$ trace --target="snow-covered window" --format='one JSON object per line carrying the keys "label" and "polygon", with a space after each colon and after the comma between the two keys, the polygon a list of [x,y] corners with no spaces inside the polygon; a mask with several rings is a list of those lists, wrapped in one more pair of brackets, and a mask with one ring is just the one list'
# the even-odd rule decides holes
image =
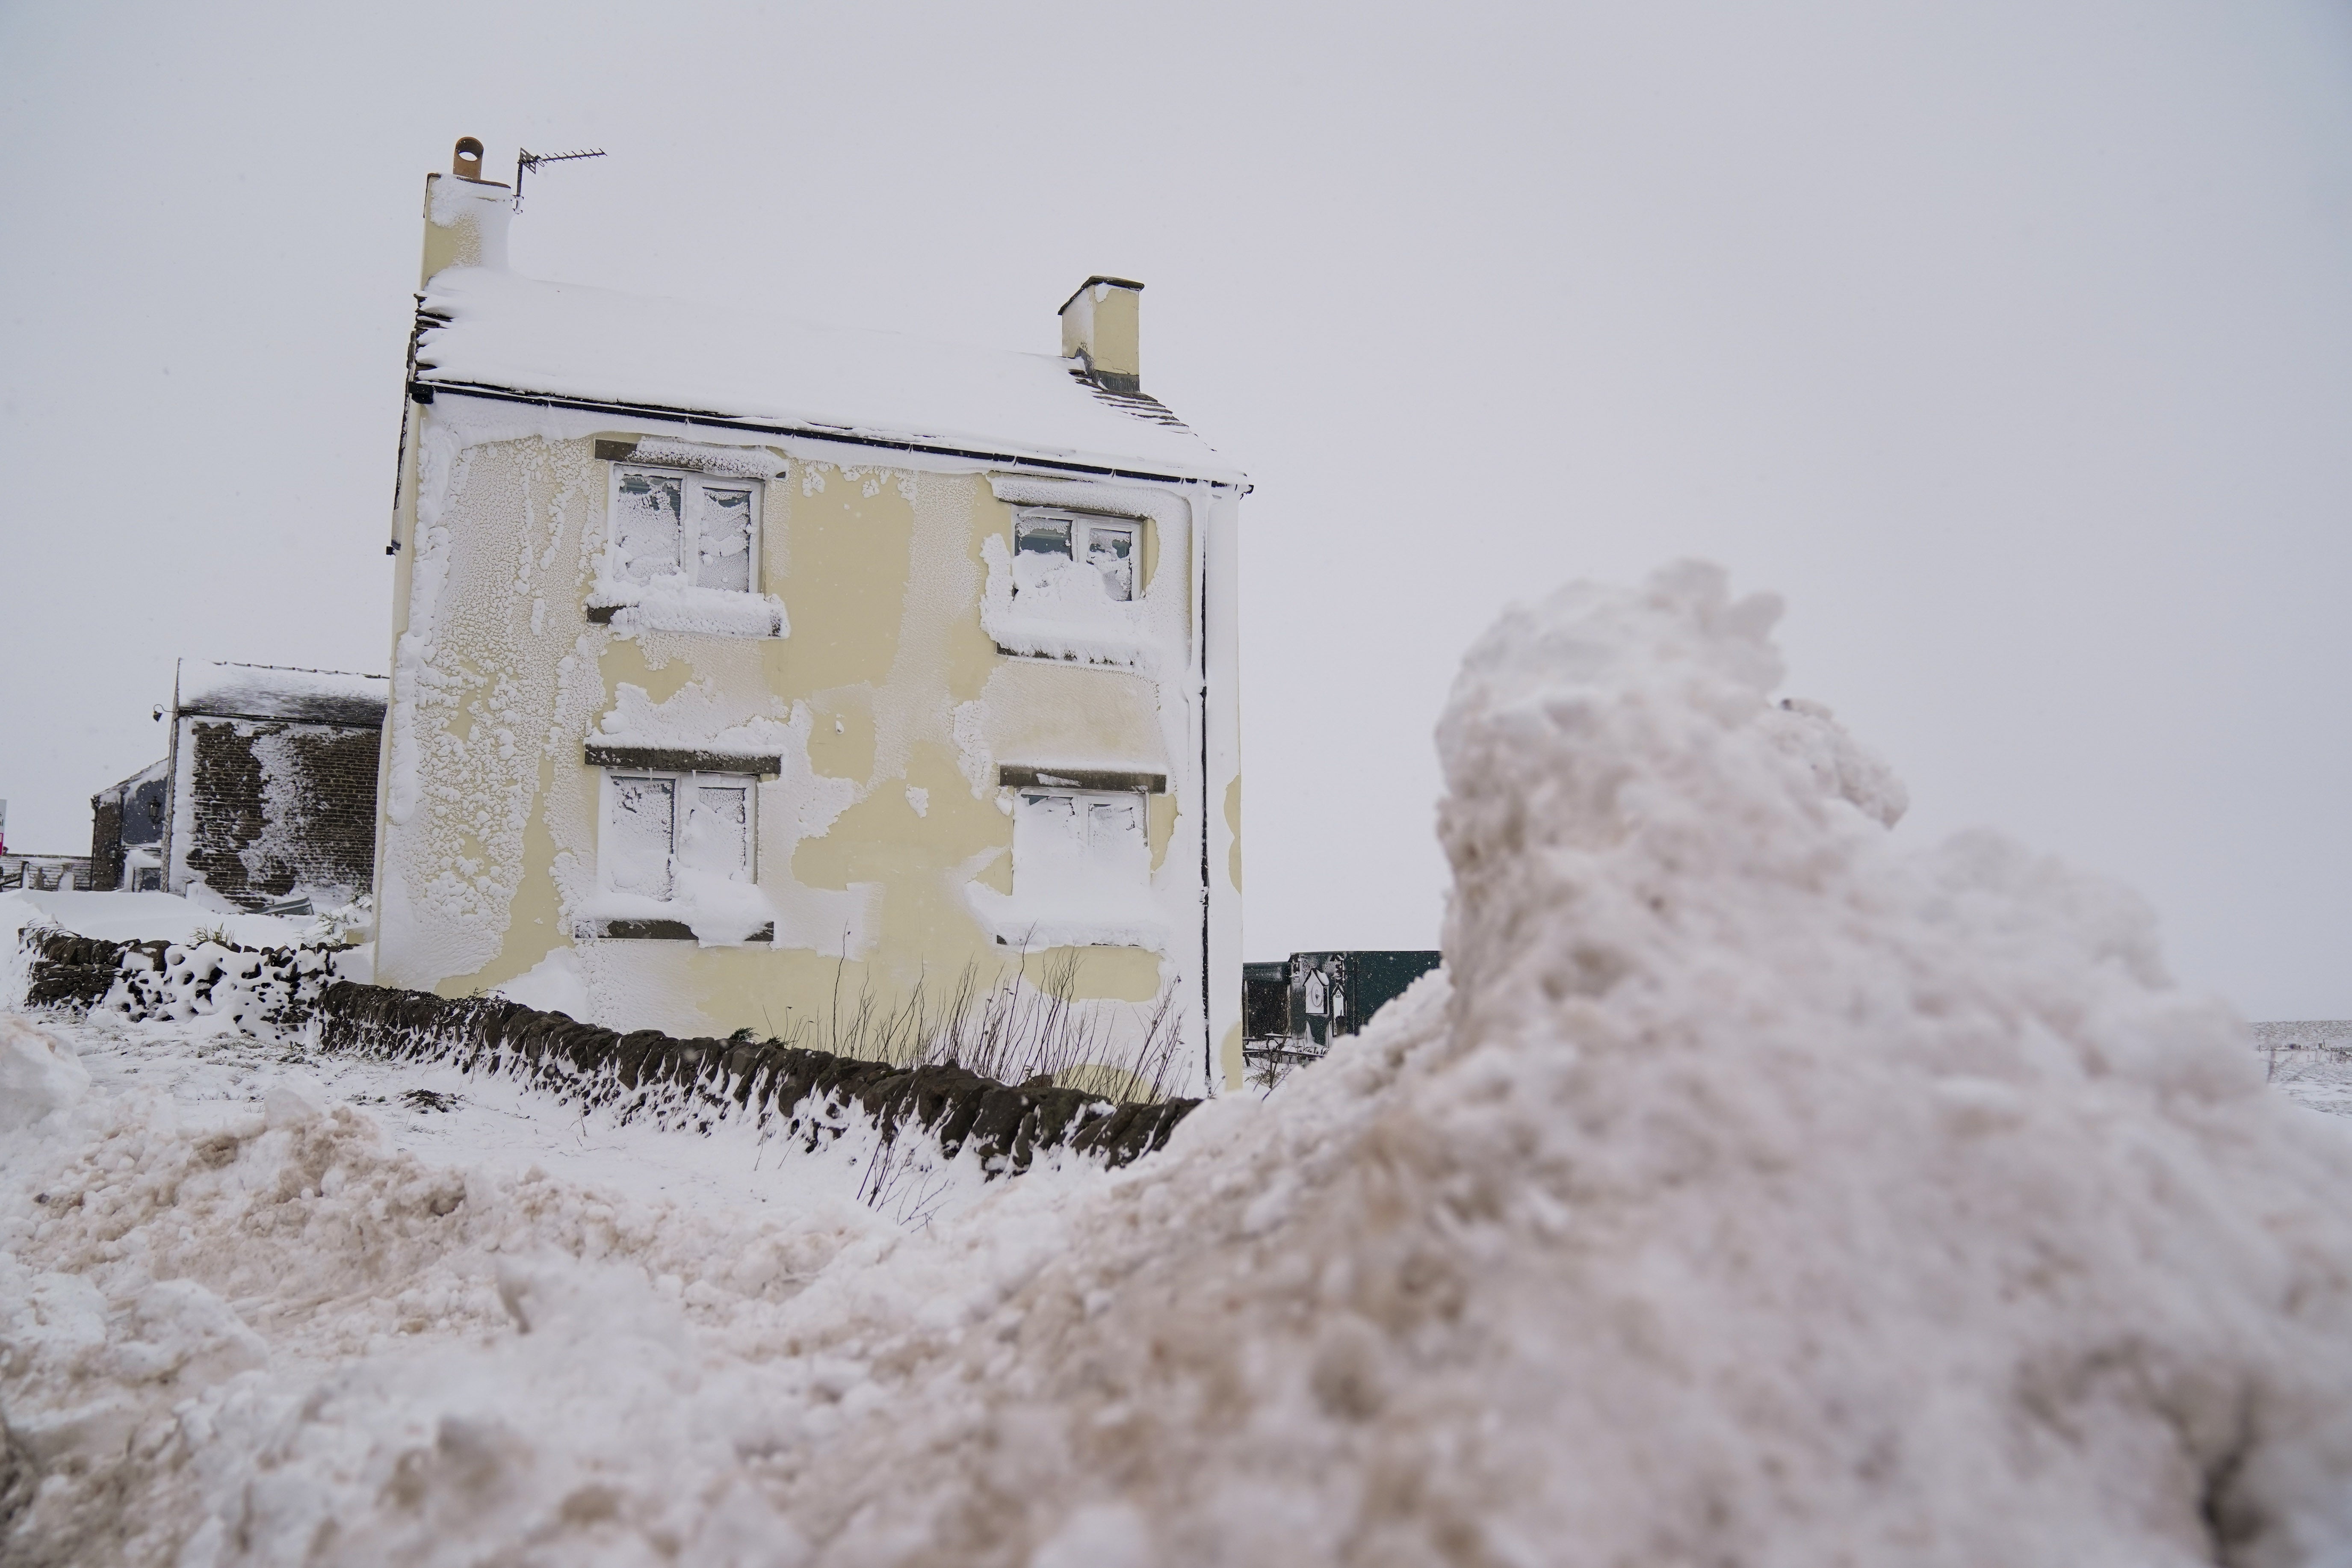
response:
{"label": "snow-covered window", "polygon": [[1076,907],[1098,903],[1105,895],[1148,887],[1150,877],[1150,849],[1145,826],[1144,798],[1140,794],[1022,790],[1016,795],[1013,845],[1014,892],[1026,902],[1067,900]]}
{"label": "snow-covered window", "polygon": [[614,583],[699,588],[739,593],[752,593],[757,582],[760,487],[755,481],[614,465],[608,577]]}
{"label": "snow-covered window", "polygon": [[1013,559],[1013,595],[1016,605],[1024,595],[1063,596],[1072,582],[1099,583],[1103,596],[1113,602],[1129,603],[1136,597],[1139,525],[1132,520],[1114,520],[1077,513],[1024,510],[1016,515]]}
{"label": "snow-covered window", "polygon": [[741,883],[752,880],[755,780],[746,775],[696,773],[658,773],[608,772],[601,854],[609,891],[667,901],[677,896],[681,877],[702,875]]}

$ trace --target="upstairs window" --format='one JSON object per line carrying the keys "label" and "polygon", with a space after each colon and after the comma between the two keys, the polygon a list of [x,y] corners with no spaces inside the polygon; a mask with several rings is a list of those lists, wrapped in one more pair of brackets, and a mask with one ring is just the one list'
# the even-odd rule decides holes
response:
{"label": "upstairs window", "polygon": [[755,779],[747,775],[694,773],[608,773],[601,856],[608,890],[667,901],[676,896],[679,875],[699,873],[744,883],[752,879]]}
{"label": "upstairs window", "polygon": [[1104,596],[1114,602],[1128,603],[1135,598],[1139,526],[1133,521],[1107,519],[1085,514],[1024,510],[1016,515],[1013,565],[1013,595],[1016,605],[1024,595],[1059,595],[1082,571],[1099,582]]}
{"label": "upstairs window", "polygon": [[751,593],[756,585],[760,488],[754,481],[614,465],[609,574],[614,582],[641,584],[677,584],[727,592]]}

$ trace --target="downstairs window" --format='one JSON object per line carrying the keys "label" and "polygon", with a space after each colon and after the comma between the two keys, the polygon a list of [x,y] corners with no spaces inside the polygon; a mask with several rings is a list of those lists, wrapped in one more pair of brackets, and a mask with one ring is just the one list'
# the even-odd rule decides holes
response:
{"label": "downstairs window", "polygon": [[606,890],[667,901],[676,899],[680,876],[700,874],[745,883],[753,878],[756,779],[742,774],[612,773],[606,775],[600,859]]}
{"label": "downstairs window", "polygon": [[1089,907],[1121,894],[1149,888],[1150,850],[1145,824],[1144,797],[1139,794],[1051,791],[1024,788],[1015,796],[1013,847],[1014,891],[1025,902],[1066,901],[1075,907]]}

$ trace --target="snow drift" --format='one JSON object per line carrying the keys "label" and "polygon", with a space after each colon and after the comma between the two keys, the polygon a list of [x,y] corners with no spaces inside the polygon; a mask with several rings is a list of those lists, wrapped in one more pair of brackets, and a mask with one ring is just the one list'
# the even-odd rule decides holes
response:
{"label": "snow drift", "polygon": [[1773,602],[1731,599],[1718,572],[1682,566],[1633,593],[1579,586],[1509,615],[1470,652],[1438,733],[1449,783],[1439,827],[1456,876],[1441,973],[1266,1100],[1210,1104],[1135,1168],[1025,1177],[927,1233],[882,1235],[854,1221],[647,1216],[545,1180],[435,1177],[377,1146],[352,1109],[194,1129],[129,1102],[64,1099],[11,1147],[0,1218],[15,1550],[33,1560],[234,1563],[2339,1563],[2352,1561],[2352,1232],[2334,1202],[2352,1171],[2343,1130],[2266,1093],[2232,1016],[2165,979],[2147,911],[2131,897],[1986,835],[1908,856],[1886,837],[1901,789],[1818,708],[1774,704]]}

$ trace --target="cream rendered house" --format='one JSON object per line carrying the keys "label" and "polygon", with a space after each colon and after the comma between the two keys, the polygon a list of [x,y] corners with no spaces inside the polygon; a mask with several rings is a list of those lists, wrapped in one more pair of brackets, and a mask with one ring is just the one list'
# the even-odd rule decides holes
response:
{"label": "cream rendered house", "polygon": [[824,1033],[852,996],[885,1008],[970,977],[992,985],[1055,973],[1108,1040],[1138,1038],[1156,1014],[1181,1032],[1179,1093],[1238,1085],[1242,1060],[1234,549],[1243,477],[1139,388],[1137,284],[1094,278],[1061,308],[1062,356],[967,349],[527,279],[505,268],[509,188],[480,179],[479,144],[463,142],[453,174],[427,177],[425,252],[395,517],[394,671],[380,791],[378,980],[456,996],[495,989],[606,1025],[690,1035]]}

